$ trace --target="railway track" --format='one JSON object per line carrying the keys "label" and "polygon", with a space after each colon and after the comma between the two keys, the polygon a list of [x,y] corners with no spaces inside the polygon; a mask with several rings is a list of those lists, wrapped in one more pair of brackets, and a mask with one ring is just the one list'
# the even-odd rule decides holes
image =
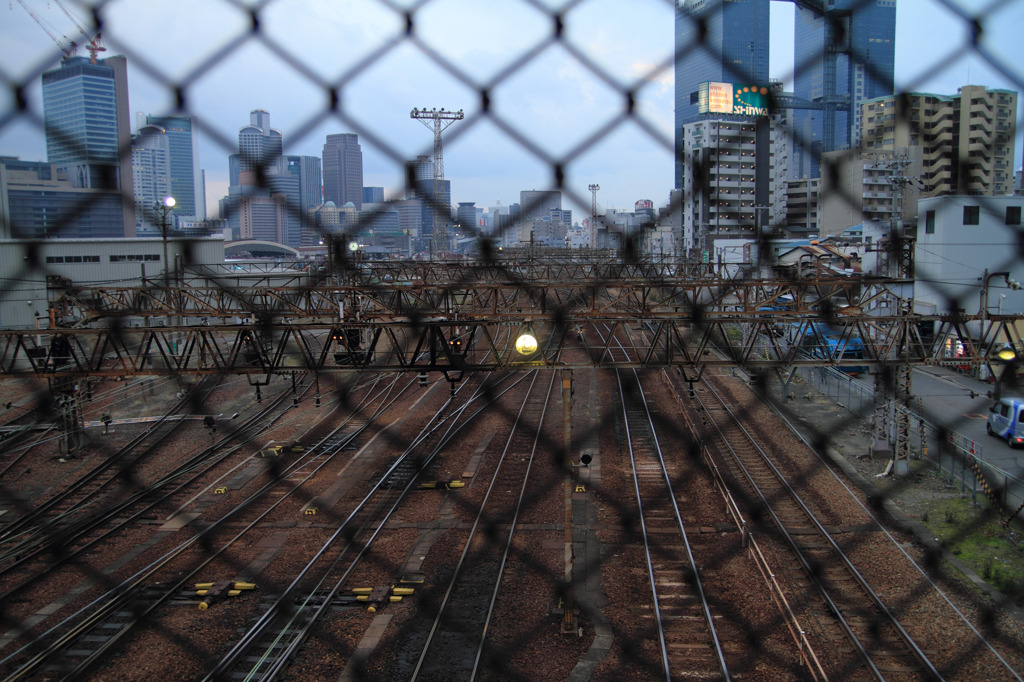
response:
{"label": "railway track", "polygon": [[[291,470],[303,468],[309,459],[322,459],[322,454],[314,447],[225,514],[124,581],[96,598],[76,613],[35,637],[31,644],[12,653],[0,662],[0,668],[10,665],[7,680],[25,679],[36,675],[66,677],[80,676],[95,666],[118,647],[137,626],[156,617],[158,609],[185,593],[202,571],[242,538],[285,501],[296,488],[292,488],[283,496],[277,497],[225,543],[212,551],[205,551],[212,537],[232,523],[237,523],[243,512],[259,503],[271,500],[270,492],[289,476]],[[169,583],[160,583],[158,576],[176,561],[198,547],[202,557],[187,574],[172,573],[177,579]],[[336,433],[329,433],[322,441],[335,443],[334,453],[342,452],[358,432],[354,432],[346,439],[336,440]],[[335,429],[339,431],[349,426],[346,422]],[[124,618],[125,612],[131,613],[131,618]],[[266,408],[273,409],[273,402]],[[282,393],[283,398],[291,393]]]}
{"label": "railway track", "polygon": [[[410,443],[402,454],[378,479],[369,492],[338,524],[329,539],[260,617],[238,639],[205,676],[206,680],[228,679],[240,676],[250,679],[273,679],[283,671],[298,653],[313,629],[330,610],[336,599],[391,517],[411,490],[420,475],[424,472],[454,434],[487,406],[480,407],[474,412],[470,409],[476,401],[492,398],[498,384],[493,383],[460,403],[453,396]],[[468,391],[469,382],[463,382],[455,392]]]}
{"label": "railway track", "polygon": [[[531,379],[512,428],[512,433],[501,454],[466,539],[458,562],[449,580],[410,679],[475,679],[484,656],[488,630],[501,589],[502,580],[520,513],[522,509],[548,406],[557,376],[552,371],[546,391],[535,394],[538,372],[530,372]],[[499,529],[506,524],[503,542]]]}
{"label": "railway track", "polygon": [[744,635],[727,625],[724,629],[717,626],[679,507],[645,395],[636,371],[626,372],[616,371],[638,514],[639,532],[642,537],[653,606],[651,616],[658,639],[662,669],[666,679],[680,678],[731,679],[726,651],[740,649]]}
{"label": "railway track", "polygon": [[725,397],[705,380],[696,387],[695,398],[706,423],[705,437],[713,440],[715,449],[726,457],[748,499],[758,506],[759,513],[774,528],[763,527],[761,532],[772,532],[793,553],[799,569],[790,572],[795,590],[806,601],[812,599],[818,605],[810,607],[821,647],[828,647],[828,656],[819,650],[817,658],[827,665],[829,678],[869,677],[875,679],[942,679],[926,655],[857,570],[825,527],[803,501],[728,405]]}
{"label": "railway track", "polygon": [[[36,522],[25,530],[11,526],[11,536],[20,530],[26,535],[4,552],[3,557],[10,561],[0,571],[0,577],[9,582],[14,575],[28,575],[22,581],[4,591],[2,598],[7,599],[31,586],[55,570],[74,561],[95,546],[135,523],[142,517],[188,491],[211,470],[251,441],[254,436],[274,422],[273,415],[289,395],[285,390],[271,398],[263,409],[240,422],[223,438],[179,464],[146,487],[132,489],[129,493],[113,499],[113,491],[104,491],[107,483],[114,479],[119,456],[130,451],[123,449],[90,472],[81,488],[76,484],[68,489],[67,494],[37,508],[29,520]],[[160,441],[168,435],[166,420],[153,427],[158,430],[155,437]],[[149,429],[133,439],[132,444],[146,443],[153,432]],[[112,498],[106,505],[97,495]],[[240,442],[236,442],[238,434],[249,434]]]}

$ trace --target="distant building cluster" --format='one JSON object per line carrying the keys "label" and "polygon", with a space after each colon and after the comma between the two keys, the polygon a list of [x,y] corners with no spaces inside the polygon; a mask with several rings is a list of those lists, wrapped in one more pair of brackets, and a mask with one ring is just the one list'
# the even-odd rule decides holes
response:
{"label": "distant building cluster", "polygon": [[[409,162],[406,187],[389,197],[382,187],[364,186],[363,152],[357,133],[327,133],[320,156],[285,155],[285,141],[266,110],[255,108],[238,132],[237,151],[227,158],[228,192],[218,201],[218,219],[207,216],[205,172],[199,167],[198,124],[190,115],[137,114],[131,126],[126,57],[65,57],[59,67],[42,74],[46,161],[0,157],[0,227],[4,238],[114,238],[222,235],[236,253],[322,255],[330,236],[341,236],[374,259],[428,255],[439,225],[451,251],[470,251],[478,235],[489,235],[498,247],[640,248],[654,254],[707,259],[721,245],[766,238],[824,238],[891,223],[918,224],[920,200],[948,196],[1003,196],[1023,192],[1021,174],[1013,168],[1018,93],[969,84],[949,94],[893,93],[896,13],[894,0],[833,0],[822,13],[796,7],[793,53],[798,66],[791,94],[768,78],[769,0],[681,0],[676,3],[675,122],[675,181],[672,193],[658,202],[643,198],[629,211],[598,207],[598,184],[592,184],[593,208],[574,218],[557,189],[521,189],[518,204],[479,206],[473,201],[453,202],[452,179],[434,176],[439,160],[423,155]],[[837,25],[845,38],[836,42]]]}

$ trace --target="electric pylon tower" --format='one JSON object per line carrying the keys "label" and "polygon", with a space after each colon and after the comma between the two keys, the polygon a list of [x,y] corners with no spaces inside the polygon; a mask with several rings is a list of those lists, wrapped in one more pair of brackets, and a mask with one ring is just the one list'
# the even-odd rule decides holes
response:
{"label": "electric pylon tower", "polygon": [[[891,389],[895,405],[892,411],[894,431],[891,465],[887,472],[905,473],[909,466],[909,411],[912,394],[912,375],[910,364],[897,364],[893,369],[891,386],[886,386],[881,374],[876,375],[875,382],[876,405],[873,419],[876,444],[886,440],[888,409],[885,399]],[[890,174],[887,179],[892,188],[892,206],[889,236],[882,240],[882,250],[879,254],[878,274],[889,277],[895,276],[905,281],[911,281],[914,276],[914,240],[905,229],[902,221],[904,194],[907,187],[918,179],[903,174],[911,162],[906,156],[895,156],[886,164]],[[899,292],[899,297],[890,293],[883,296],[891,310],[895,310],[900,316],[911,316],[914,311],[914,293],[912,284]],[[909,330],[905,330],[893,347],[894,359],[898,361],[901,355],[909,356],[912,340]]]}
{"label": "electric pylon tower", "polygon": [[597,193],[600,187],[597,183],[588,185],[588,189],[592,192],[592,213],[591,218],[589,240],[590,244],[589,245],[592,249],[597,247],[597,212],[598,208],[597,203]]}
{"label": "electric pylon tower", "polygon": [[442,139],[442,132],[453,123],[464,118],[463,110],[447,111],[443,108],[430,110],[413,108],[411,118],[420,120],[423,124],[432,130],[434,135],[433,162],[433,188],[432,207],[433,221],[430,248],[430,260],[451,250],[448,232],[448,216],[442,212],[450,213],[450,207],[441,200],[444,175]]}

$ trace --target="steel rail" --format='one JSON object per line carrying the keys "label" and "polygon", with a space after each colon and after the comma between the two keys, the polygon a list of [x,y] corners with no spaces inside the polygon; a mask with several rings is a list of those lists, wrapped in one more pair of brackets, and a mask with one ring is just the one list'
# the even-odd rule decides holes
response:
{"label": "steel rail", "polygon": [[[218,530],[254,502],[264,498],[293,469],[304,465],[301,460],[286,468],[216,521],[203,528],[195,535],[139,571],[125,582],[97,598],[61,623],[53,627],[34,641],[47,641],[48,645],[4,680],[14,681],[32,674],[52,656],[74,642],[77,637],[100,624],[113,613],[132,601],[152,577],[193,546],[201,545],[206,537]],[[180,592],[207,566],[216,560],[289,497],[290,493],[276,500],[222,546],[209,554],[191,571],[180,578],[144,609],[133,611],[135,618],[77,666],[73,675],[81,674],[96,663],[140,622]],[[98,604],[99,608],[91,613],[68,633],[56,635],[57,630]],[[29,648],[29,644],[0,661],[1,666]],[[336,452],[341,452],[346,442],[336,445]],[[332,437],[329,433],[321,442],[325,442]],[[344,428],[344,423],[335,430]]]}
{"label": "steel rail", "polygon": [[[242,655],[258,641],[273,624],[284,604],[291,601],[298,592],[302,581],[310,574],[317,563],[345,533],[360,514],[366,511],[371,503],[380,505],[377,495],[395,472],[414,456],[418,447],[447,425],[448,431],[440,436],[439,442],[419,464],[382,518],[378,517],[367,522],[366,527],[379,520],[372,536],[365,541],[350,565],[324,594],[322,600],[292,637],[290,642],[260,679],[272,679],[281,671],[308,636],[311,630],[329,608],[334,595],[340,590],[374,540],[410,489],[421,471],[429,465],[450,437],[484,409],[480,408],[461,424],[456,421],[475,400],[490,391],[476,395],[451,413],[441,416],[442,411],[455,406],[455,396],[451,397],[407,448],[405,452],[381,475],[379,480],[342,522],[337,529],[268,610],[250,628],[246,635],[226,653],[204,679],[209,680],[219,679],[233,669]],[[315,583],[322,584],[341,556],[340,554]],[[310,608],[312,592],[295,615]],[[283,629],[275,638],[279,639],[286,633]],[[462,391],[467,384],[462,384],[457,391]],[[254,678],[254,668],[247,677]]]}
{"label": "steel rail", "polygon": [[920,575],[955,613],[960,620],[971,630],[1013,678],[1020,682],[1024,682],[1024,678],[1012,668],[1010,663],[997,651],[993,645],[952,601],[944,591],[907,551],[903,545],[894,537],[877,516],[849,487],[846,482],[837,474],[832,466],[773,402],[767,402],[767,404],[781,421],[806,445],[809,450],[815,453],[824,467],[840,485],[850,493],[850,497],[865,513],[892,544],[895,549],[907,559]]}
{"label": "steel rail", "polygon": [[[458,584],[470,550],[471,543],[475,537],[513,441],[513,437],[522,420],[527,407],[532,397],[538,374],[534,372],[529,372],[530,383],[512,427],[512,431],[498,460],[493,475],[479,507],[457,563],[439,605],[415,666],[410,676],[411,681],[418,679],[425,666],[436,635]],[[498,565],[486,612],[475,649],[470,679],[475,679],[494,606],[496,602],[509,550],[525,492],[525,488],[536,451],[536,446],[556,375],[552,374],[527,464],[515,510],[508,534],[504,552]]]}
{"label": "steel rail", "polygon": [[[216,443],[189,461],[177,466],[175,470],[165,475],[145,489],[140,490],[99,513],[92,515],[76,526],[61,529],[61,535],[68,538],[67,544],[111,520],[120,518],[119,522],[99,535],[68,551],[68,546],[55,562],[38,571],[0,596],[0,603],[4,603],[15,594],[48,577],[51,572],[68,564],[160,504],[203,475],[239,449],[249,443],[256,436],[251,436],[244,442],[224,451],[212,458],[207,454],[215,453],[239,433],[243,433],[253,426],[259,425],[265,430],[276,422],[276,418],[268,423],[264,421],[289,395],[288,390],[282,390],[262,411],[249,417]],[[45,547],[20,557],[17,562],[0,571],[0,576],[5,575],[49,548]],[[192,473],[190,477],[182,481],[173,489],[154,499],[148,499],[155,492],[175,481],[178,477]],[[140,501],[146,501],[146,505],[122,519],[121,515]],[[201,470],[193,471],[197,465],[204,466]]]}
{"label": "steel rail", "polygon": [[[633,376],[653,439],[657,460],[673,511],[673,516],[680,534],[694,581],[705,623],[708,628],[718,667],[723,679],[731,679],[708,601],[681,515],[669,474],[666,468],[656,429],[637,371],[633,369]],[[659,643],[666,679],[670,679],[672,675],[656,583],[649,539],[644,514],[643,501],[629,416],[626,404],[626,394],[622,381],[621,370],[616,370],[616,376],[623,413],[625,432],[630,458],[634,488],[644,542],[645,558],[659,636]],[[621,352],[628,354],[620,340],[615,339]]]}
{"label": "steel rail", "polygon": [[[944,679],[940,673],[871,587],[814,514],[808,507],[737,417],[714,387],[705,381],[703,385],[708,389],[731,420],[731,424],[739,430],[758,454],[760,462],[768,468],[791,500],[829,546],[835,556],[868,597],[876,610],[882,614],[893,627],[909,651],[931,679]],[[885,680],[884,675],[879,669],[821,580],[816,575],[805,555],[748,469],[730,446],[734,461],[777,528],[800,561],[811,583],[815,586],[844,631],[862,660],[876,679]],[[706,405],[698,393],[697,400],[707,410]],[[720,425],[712,419],[716,429],[720,430]],[[728,439],[723,435],[723,440],[728,446]]]}

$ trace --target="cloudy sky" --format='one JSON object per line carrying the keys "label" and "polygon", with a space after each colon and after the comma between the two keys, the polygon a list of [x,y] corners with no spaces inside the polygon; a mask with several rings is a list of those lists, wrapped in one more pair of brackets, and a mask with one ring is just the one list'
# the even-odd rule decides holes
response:
{"label": "cloudy sky", "polygon": [[[94,4],[102,20],[104,53],[128,55],[131,112],[165,113],[175,109],[174,86],[181,86],[188,111],[199,118],[203,131],[199,144],[211,215],[227,189],[227,155],[236,150],[238,128],[248,123],[250,109],[269,110],[272,124],[284,134],[286,153],[319,156],[327,133],[358,132],[364,155],[364,185],[385,186],[388,197],[402,191],[402,161],[432,150],[432,132],[409,115],[413,107],[464,109],[466,118],[445,132],[445,176],[452,181],[453,201],[474,201],[481,207],[518,202],[519,190],[548,188],[553,184],[552,162],[563,163],[569,206],[577,218],[590,212],[589,184],[599,183],[599,206],[629,210],[641,198],[665,205],[673,182],[672,143],[673,99],[671,56],[673,45],[673,3],[669,0],[177,0],[113,0],[101,3],[66,0],[9,0],[0,23],[0,154],[45,160],[39,74],[58,65],[59,51],[48,35],[82,42],[76,24],[91,30]],[[896,74],[898,89],[950,94],[968,83],[1021,91],[1024,78],[1018,42],[1024,21],[1024,0],[898,0]],[[791,86],[793,10],[789,3],[772,2],[771,76]],[[12,85],[24,84],[30,112],[17,115]],[[990,59],[971,48],[970,17],[981,18],[980,47]],[[554,41],[552,12],[562,11],[563,41]],[[490,116],[481,115],[482,90],[490,95]],[[634,114],[625,115],[626,91],[634,92]],[[254,35],[250,7],[258,6],[259,30]],[[407,33],[405,11],[413,10],[413,32]],[[340,93],[337,109],[331,111],[331,88]],[[1019,121],[1016,166],[1022,161]]]}

